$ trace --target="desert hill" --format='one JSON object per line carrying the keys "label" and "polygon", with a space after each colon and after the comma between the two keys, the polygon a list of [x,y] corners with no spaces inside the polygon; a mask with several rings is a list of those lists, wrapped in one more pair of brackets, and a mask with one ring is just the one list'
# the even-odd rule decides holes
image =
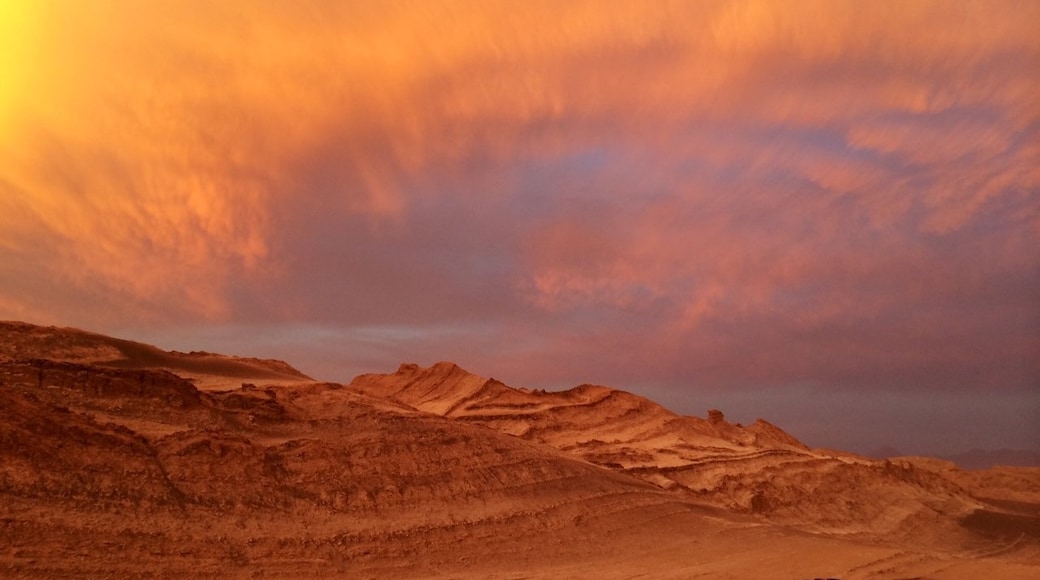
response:
{"label": "desert hill", "polygon": [[726,422],[721,412],[712,411],[707,419],[680,416],[647,399],[627,392],[595,385],[581,385],[562,392],[534,391],[509,387],[494,379],[486,379],[472,374],[451,363],[443,362],[426,369],[407,363],[391,374],[369,374],[356,377],[349,386],[353,389],[463,422],[483,425],[508,434],[548,445],[601,466],[630,473],[664,487],[683,486],[676,474],[684,469],[710,461],[733,461],[774,455],[783,457],[806,454],[809,450],[793,437],[762,420],[747,428]]}
{"label": "desert hill", "polygon": [[[286,365],[214,355],[183,355],[80,331],[4,323],[0,365],[0,577],[555,577],[778,578],[835,577],[1037,578],[1040,543],[1032,499],[1037,479],[1029,470],[973,479],[944,463],[876,461],[810,449],[765,422],[742,428],[715,414],[707,420],[676,415],[644,398],[603,387],[584,386],[560,393],[527,392],[477,377],[454,365],[404,366],[395,374],[359,376],[351,386],[310,381]],[[264,370],[289,377],[281,384],[252,380]],[[199,385],[231,385],[235,388],[201,389]]]}
{"label": "desert hill", "polygon": [[350,388],[470,424],[478,424],[534,442],[550,445],[570,455],[735,512],[756,513],[772,521],[812,531],[900,536],[910,543],[919,540],[921,526],[956,535],[958,520],[987,507],[964,486],[968,479],[920,467],[909,461],[879,461],[844,453],[811,449],[777,427],[761,419],[747,427],[728,423],[721,411],[710,410],[706,419],[680,416],[644,398],[608,387],[583,385],[558,393],[514,388],[472,374],[451,363],[439,363],[429,368],[403,364],[395,373],[359,375]]}
{"label": "desert hill", "polygon": [[276,383],[280,384],[313,380],[283,361],[228,356],[204,352],[181,353],[164,351],[153,346],[70,328],[43,327],[19,322],[0,321],[0,361],[36,358],[53,361],[88,364],[103,367],[146,370],[167,370],[194,381],[200,389],[218,389],[238,386],[244,380],[256,384]]}
{"label": "desert hill", "polygon": [[[462,425],[347,390],[340,385],[315,383],[262,388],[247,386],[228,392],[199,392],[192,383],[166,371],[129,370],[33,359],[0,364],[0,576],[43,577],[149,575],[225,577],[239,569],[285,577],[341,576],[436,577],[442,567],[453,570],[500,565],[491,555],[495,546],[523,548],[508,563],[519,570],[601,556],[598,544],[581,541],[584,536],[637,540],[642,519],[672,519],[679,528],[724,530],[737,525],[719,519],[710,509],[681,501],[647,484],[479,427]],[[561,541],[534,552],[547,536]],[[43,370],[43,386],[29,380]]]}

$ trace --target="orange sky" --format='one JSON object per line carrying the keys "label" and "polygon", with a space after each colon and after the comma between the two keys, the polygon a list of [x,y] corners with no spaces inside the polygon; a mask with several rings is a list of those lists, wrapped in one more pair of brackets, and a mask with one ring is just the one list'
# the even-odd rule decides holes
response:
{"label": "orange sky", "polygon": [[[1030,398],[1019,423],[1040,424],[1040,65],[1040,2],[491,2],[132,2],[121,0],[53,4],[0,0],[0,317],[123,332],[160,342],[216,335],[243,355],[261,349],[331,379],[395,367],[400,360],[450,360],[517,384],[559,386],[595,381],[679,399],[758,390],[884,393],[906,390]],[[1019,429],[1006,443],[1019,445],[1038,432]]]}

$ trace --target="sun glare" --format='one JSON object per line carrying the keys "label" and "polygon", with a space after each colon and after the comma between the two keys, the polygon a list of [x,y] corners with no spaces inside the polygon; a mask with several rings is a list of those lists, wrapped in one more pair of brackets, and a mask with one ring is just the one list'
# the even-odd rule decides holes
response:
{"label": "sun glare", "polygon": [[16,101],[27,83],[31,65],[31,38],[34,32],[34,20],[30,5],[20,0],[0,0],[0,129],[7,129],[15,113]]}

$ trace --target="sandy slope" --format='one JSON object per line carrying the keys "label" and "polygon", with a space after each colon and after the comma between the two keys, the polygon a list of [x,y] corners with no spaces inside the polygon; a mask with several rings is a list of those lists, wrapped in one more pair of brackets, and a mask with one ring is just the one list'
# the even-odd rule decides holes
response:
{"label": "sandy slope", "polygon": [[[594,386],[544,397],[495,384],[473,399],[487,384],[448,364],[427,375],[449,377],[421,386],[442,414],[433,414],[359,388],[294,380],[280,386],[248,386],[207,393],[166,365],[119,368],[99,346],[113,343],[46,328],[59,353],[38,345],[0,363],[0,577],[370,577],[801,578],[976,577],[1035,578],[1040,550],[1031,520],[981,519],[963,525],[942,510],[932,520],[917,518],[917,537],[826,532],[817,522],[796,526],[793,513],[726,507],[722,492],[693,493],[666,471],[721,454],[737,462],[709,461],[716,476],[774,482],[776,462],[749,457],[758,452],[794,454],[802,472],[812,473],[820,459],[778,431],[766,433],[702,420],[674,422],[674,415],[644,399]],[[659,471],[676,485],[658,486],[636,470],[656,468],[644,456],[611,470],[586,459],[596,446],[560,447],[582,442],[576,434],[588,409],[610,410],[600,422],[588,421],[589,432],[609,443],[616,439],[642,453],[669,439],[661,430],[671,424],[676,430],[673,440],[690,446]],[[908,486],[911,505],[943,494],[949,478],[932,470],[879,463]],[[838,490],[812,490],[813,502],[835,502],[890,490],[866,476]],[[490,416],[507,415],[502,425],[523,426],[518,408],[544,413],[520,437],[501,432]],[[7,326],[6,344],[33,342],[18,334],[37,330]],[[202,377],[229,385],[243,367],[233,366],[229,375]],[[77,341],[86,354],[77,359],[67,353]],[[619,420],[616,436],[608,427]]]}

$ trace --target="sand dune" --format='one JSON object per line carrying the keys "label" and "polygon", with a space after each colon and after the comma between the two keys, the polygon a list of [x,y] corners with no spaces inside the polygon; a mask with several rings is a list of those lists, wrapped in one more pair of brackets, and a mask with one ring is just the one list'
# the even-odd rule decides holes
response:
{"label": "sand dune", "polygon": [[[77,331],[3,324],[0,389],[0,577],[447,577],[878,578],[901,577],[958,578],[1037,578],[1040,543],[1035,509],[1036,471],[966,472],[925,460],[874,461],[847,454],[811,450],[769,423],[733,426],[717,413],[707,419],[681,417],[640,396],[589,385],[557,393],[529,391],[482,379],[446,362],[427,369],[405,365],[396,374],[359,376],[350,386],[309,381],[286,365],[224,357],[175,354]],[[279,385],[257,385],[243,373],[282,373],[292,378]],[[239,384],[235,389],[203,390],[197,384]]]}

